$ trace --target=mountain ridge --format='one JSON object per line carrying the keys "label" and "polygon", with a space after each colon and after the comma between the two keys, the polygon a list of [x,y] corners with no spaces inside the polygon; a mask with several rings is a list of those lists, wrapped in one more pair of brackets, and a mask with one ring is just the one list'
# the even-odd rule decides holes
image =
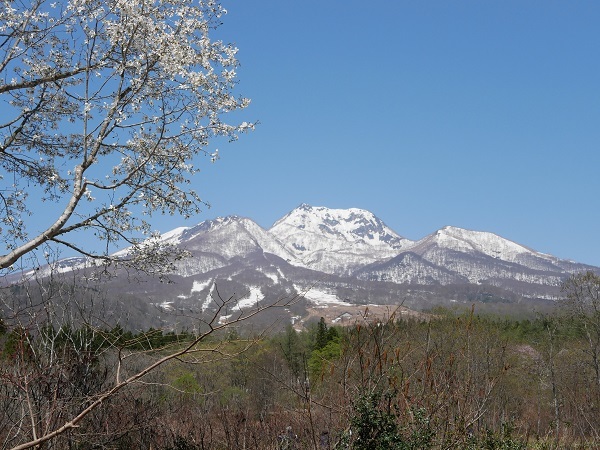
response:
{"label": "mountain ridge", "polygon": [[[369,211],[357,208],[339,209],[316,207],[303,203],[278,220],[268,229],[263,228],[250,219],[233,215],[204,221],[190,228],[179,227],[162,235],[164,239],[178,239],[178,243],[192,250],[217,254],[228,259],[235,257],[243,258],[255,251],[274,254],[294,266],[334,275],[369,278],[369,268],[376,268],[379,277],[398,283],[416,283],[423,275],[417,268],[412,278],[407,262],[412,261],[421,268],[429,267],[429,279],[443,284],[463,280],[475,284],[493,280],[497,284],[506,279],[538,278],[538,282],[544,284],[541,278],[547,276],[547,285],[557,285],[557,279],[582,270],[599,268],[555,257],[509,240],[491,232],[470,230],[453,226],[445,226],[416,241],[404,238]],[[406,269],[400,277],[397,271],[400,260]],[[391,263],[389,270],[397,275],[381,272]],[[455,276],[448,277],[448,271]]]}
{"label": "mountain ridge", "polygon": [[[404,238],[369,211],[356,208],[333,209],[302,204],[265,229],[248,218],[233,215],[204,221],[192,226],[175,228],[157,238],[186,250],[192,256],[175,262],[175,270],[168,275],[172,283],[162,284],[149,277],[143,284],[132,284],[118,275],[107,281],[103,288],[116,299],[128,296],[120,305],[133,301],[159,308],[156,316],[138,318],[141,323],[157,326],[193,326],[193,322],[182,317],[214,313],[223,299],[234,298],[233,310],[238,311],[251,305],[268,304],[283,298],[294,299],[292,307],[278,310],[279,317],[296,324],[320,314],[325,316],[352,311],[358,317],[367,305],[394,308],[399,305],[417,310],[425,310],[436,305],[479,303],[531,310],[540,306],[552,304],[561,297],[560,286],[573,273],[590,270],[600,274],[600,268],[557,258],[511,241],[493,233],[446,226],[416,241]],[[82,267],[77,260],[59,265],[61,271]],[[229,312],[219,319],[227,322]],[[264,320],[276,318],[267,314]]]}
{"label": "mountain ridge", "polygon": [[[190,249],[209,251],[230,259],[234,256],[244,258],[250,245],[253,251],[269,252],[283,259],[293,266],[332,275],[370,280],[384,280],[399,284],[450,284],[461,283],[497,285],[510,290],[513,284],[524,283],[555,287],[570,274],[596,268],[536,251],[491,232],[469,230],[448,225],[416,241],[404,238],[369,211],[357,208],[335,209],[302,204],[278,220],[268,229],[262,228],[250,219],[233,216],[205,221],[191,229],[202,231],[181,241],[181,245],[191,241]],[[242,228],[232,228],[223,234],[221,227],[230,223],[244,224]],[[541,299],[555,296],[545,292],[540,294]],[[210,233],[210,239],[201,239],[202,233]],[[194,243],[199,238],[207,248]],[[189,229],[180,235],[190,234]]]}

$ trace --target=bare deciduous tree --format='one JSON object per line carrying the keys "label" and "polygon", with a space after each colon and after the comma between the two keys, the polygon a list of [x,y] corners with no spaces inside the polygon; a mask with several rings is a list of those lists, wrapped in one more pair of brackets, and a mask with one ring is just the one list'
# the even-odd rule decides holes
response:
{"label": "bare deciduous tree", "polygon": [[597,387],[600,394],[600,277],[593,272],[589,272],[573,275],[563,284],[563,290],[567,296],[567,305],[570,312],[578,321],[581,325],[583,333],[587,341],[588,347],[586,352],[594,373],[596,387]]}
{"label": "bare deciduous tree", "polygon": [[[125,423],[112,423],[109,417],[99,425],[89,421],[89,417],[101,415],[98,410],[114,410],[116,404],[127,406],[123,399],[123,394],[131,396],[131,392],[141,392],[154,384],[152,377],[161,366],[173,361],[188,364],[210,364],[210,360],[230,358],[248,350],[261,336],[243,341],[232,351],[225,341],[219,339],[206,343],[208,337],[240,324],[270,308],[289,305],[290,299],[264,306],[258,305],[246,311],[237,308],[234,314],[227,314],[228,320],[223,322],[223,317],[237,302],[237,298],[222,299],[216,291],[214,297],[216,309],[204,317],[196,317],[197,331],[194,335],[187,334],[167,342],[153,340],[152,333],[135,336],[117,331],[97,328],[82,316],[77,317],[79,323],[75,325],[70,317],[73,299],[43,299],[42,309],[33,304],[10,319],[0,334],[0,402],[4,407],[0,419],[0,448],[25,449],[35,447],[50,441],[62,440],[59,449],[86,440],[92,435],[102,440],[123,430]],[[50,314],[49,320],[40,320],[39,312]],[[133,411],[136,405],[127,405]]]}

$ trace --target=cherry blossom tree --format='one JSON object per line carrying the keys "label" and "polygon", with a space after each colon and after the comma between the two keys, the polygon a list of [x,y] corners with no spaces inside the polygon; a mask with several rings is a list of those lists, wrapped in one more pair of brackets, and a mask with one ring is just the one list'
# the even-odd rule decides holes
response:
{"label": "cherry blossom tree", "polygon": [[[157,240],[147,239],[151,232],[150,217],[156,213],[181,215],[186,218],[198,213],[205,204],[189,183],[196,172],[199,155],[216,161],[219,150],[209,150],[209,140],[216,137],[236,140],[239,134],[253,129],[254,123],[225,123],[223,115],[245,108],[250,100],[236,95],[236,47],[210,37],[226,12],[217,0],[72,0],[61,2],[41,0],[1,1],[0,9],[0,239],[6,248],[0,250],[0,269],[8,269],[26,255],[46,245],[67,247],[83,255],[111,263],[116,246],[133,246],[127,257],[120,256],[119,263],[150,271],[165,267],[165,260],[159,257],[161,247]],[[83,235],[104,242],[102,252],[81,244]],[[40,209],[39,198],[49,206]]]}
{"label": "cherry blossom tree", "polygon": [[[218,0],[0,0],[0,275],[8,274],[27,257],[42,254],[49,262],[62,247],[78,253],[103,268],[111,265],[149,272],[168,272],[184,252],[153,237],[150,220],[154,214],[195,215],[206,205],[190,185],[201,158],[215,162],[219,152],[208,145],[214,140],[232,140],[254,128],[254,124],[231,119],[236,111],[246,108],[250,101],[237,94],[237,47],[213,38],[226,12]],[[237,299],[216,299],[218,310],[208,317],[193,317],[202,329],[189,340],[141,354],[105,340],[98,346],[99,326],[106,322],[91,306],[89,312],[65,284],[34,277],[17,286],[8,287],[0,303],[0,336],[4,328],[11,331],[1,338],[0,401],[8,412],[0,422],[1,448],[55,448],[50,442],[72,434],[97,411],[135,386],[140,387],[151,372],[174,360],[201,364],[201,353],[223,356],[221,349],[199,344],[209,336],[249,319],[267,308],[285,305],[286,300],[240,312],[222,324],[222,315]],[[86,382],[84,392],[79,387],[78,369],[87,374],[91,366],[104,370],[93,385]],[[11,289],[28,292],[37,285],[40,292],[18,300]],[[115,254],[116,249],[125,247],[129,250]],[[86,330],[74,334],[63,330]]]}

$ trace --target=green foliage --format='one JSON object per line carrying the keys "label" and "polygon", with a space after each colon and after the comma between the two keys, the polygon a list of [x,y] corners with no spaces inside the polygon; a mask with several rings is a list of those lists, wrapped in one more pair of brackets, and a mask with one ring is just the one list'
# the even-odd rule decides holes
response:
{"label": "green foliage", "polygon": [[57,329],[52,325],[48,324],[40,327],[38,335],[32,336],[24,327],[15,327],[10,329],[0,320],[0,357],[7,358],[13,358],[19,355],[24,359],[31,351],[31,345],[35,342],[39,345],[57,350],[73,352],[90,357],[104,349],[114,347],[135,350],[145,350],[160,349],[171,344],[188,342],[194,337],[185,331],[180,333],[170,332],[165,334],[160,330],[151,328],[146,331],[135,334],[118,324],[109,330],[98,330],[85,326],[75,328],[68,324],[62,325]]}
{"label": "green foliage", "polygon": [[342,353],[340,334],[335,327],[328,328],[322,316],[316,328],[316,335],[312,351],[309,358],[308,363],[309,374],[314,377],[322,375],[324,370],[329,362],[336,360]]}
{"label": "green foliage", "polygon": [[27,359],[31,351],[28,333],[23,327],[17,327],[6,334],[4,342],[4,348],[2,352],[2,357],[12,359],[19,357]]}
{"label": "green foliage", "polygon": [[234,386],[229,386],[222,389],[219,394],[219,401],[221,405],[226,406],[231,405],[234,401],[247,400],[248,394],[246,390],[240,387]]}
{"label": "green foliage", "polygon": [[353,415],[350,421],[351,433],[346,433],[338,448],[343,448],[348,445],[355,450],[409,450],[426,449],[430,447],[434,435],[425,411],[419,408],[413,411],[414,422],[411,427],[401,423],[397,405],[392,403],[392,396],[379,393],[373,393],[359,397],[353,405]]}
{"label": "green foliage", "polygon": [[528,447],[525,442],[517,438],[513,437],[513,427],[508,424],[503,424],[501,433],[499,434],[495,433],[490,430],[487,431],[482,443],[478,443],[474,448],[489,450],[524,450]]}
{"label": "green foliage", "polygon": [[160,349],[168,345],[182,342],[188,342],[194,338],[186,330],[179,333],[172,331],[165,333],[161,330],[150,327],[147,331],[135,334],[128,330],[124,330],[120,324],[118,324],[107,332],[104,332],[106,344],[121,348],[126,348],[134,350],[155,350]]}
{"label": "green foliage", "polygon": [[400,433],[395,416],[391,411],[389,403],[385,409],[379,407],[380,394],[374,394],[365,396],[359,398],[354,406],[354,415],[351,420],[351,426],[356,436],[352,447],[357,450],[371,450],[398,449],[403,448],[404,441]]}
{"label": "green foliage", "polygon": [[177,436],[174,440],[173,446],[169,447],[168,447],[164,450],[196,450],[200,448],[200,447],[195,444],[190,440],[192,439],[187,439],[181,436]]}
{"label": "green foliage", "polygon": [[309,373],[313,376],[318,376],[322,374],[328,363],[333,361],[340,357],[342,352],[340,344],[338,341],[330,341],[322,348],[313,350],[313,351],[308,362]]}
{"label": "green foliage", "polygon": [[298,334],[290,323],[286,329],[283,339],[280,345],[289,368],[295,378],[299,378],[302,373],[304,368],[304,362],[306,358],[306,352]]}
{"label": "green foliage", "polygon": [[314,377],[321,375],[328,362],[332,362],[342,354],[342,348],[341,344],[342,338],[341,332],[335,327],[328,327],[323,317],[321,317],[318,323],[310,328],[308,332],[299,333],[289,324],[280,342],[280,346],[288,366],[294,377],[298,379],[305,379],[307,368],[309,374]]}
{"label": "green foliage", "polygon": [[327,345],[328,341],[328,331],[327,326],[323,317],[321,317],[319,322],[318,322],[316,335],[314,349],[319,350],[323,348]]}
{"label": "green foliage", "polygon": [[202,390],[197,380],[192,372],[187,371],[184,372],[174,380],[172,384],[174,388],[181,392],[183,394],[190,395],[199,394]]}

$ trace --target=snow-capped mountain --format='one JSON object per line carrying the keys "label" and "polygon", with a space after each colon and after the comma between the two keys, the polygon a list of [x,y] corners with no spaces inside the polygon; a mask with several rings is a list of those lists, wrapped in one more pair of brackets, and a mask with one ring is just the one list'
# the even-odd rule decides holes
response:
{"label": "snow-capped mountain", "polygon": [[[331,209],[303,204],[279,220],[267,231],[250,219],[234,216],[205,221],[192,227],[179,227],[157,238],[165,243],[184,248],[192,257],[177,261],[175,273],[170,274],[171,284],[159,283],[151,277],[140,284],[128,282],[126,274],[111,279],[103,286],[111,297],[120,298],[119,305],[137,304],[131,316],[138,314],[140,323],[169,326],[174,318],[192,327],[193,323],[182,318],[214,313],[223,299],[235,299],[228,311],[223,311],[221,320],[228,320],[228,314],[283,298],[295,299],[289,308],[275,310],[269,314],[282,314],[293,321],[350,307],[363,308],[367,305],[402,305],[415,309],[424,309],[436,304],[452,302],[521,305],[525,308],[558,299],[561,295],[560,286],[570,274],[590,270],[600,274],[600,268],[576,263],[538,252],[492,233],[445,227],[416,242],[403,238],[370,212],[359,209]],[[58,272],[81,270],[85,272],[92,265],[82,264],[80,259],[72,259],[56,265]],[[139,314],[145,304],[163,311],[157,315]],[[47,272],[43,269],[38,272],[42,277]]]}
{"label": "snow-capped mountain", "polygon": [[275,223],[268,231],[283,243],[288,251],[295,256],[301,266],[332,274],[347,275],[356,269],[365,265],[389,259],[395,256],[402,250],[410,247],[413,242],[398,235],[370,212],[360,209],[331,209],[323,207],[314,207],[303,204]]}
{"label": "snow-capped mountain", "polygon": [[187,250],[206,252],[214,252],[227,259],[235,257],[244,257],[256,251],[263,251],[279,255],[282,257],[293,258],[293,255],[287,253],[282,244],[270,234],[250,219],[234,216],[205,221],[193,227],[182,230],[177,237],[179,244],[185,246]]}
{"label": "snow-capped mountain", "polygon": [[531,269],[548,270],[561,270],[555,264],[563,264],[563,268],[568,268],[568,261],[562,261],[553,256],[538,252],[489,232],[473,231],[450,226],[447,226],[415,243],[410,250],[423,256],[431,255],[431,261],[440,264],[445,265],[444,259],[436,260],[434,254],[436,249],[442,248],[451,251],[474,255],[478,254],[504,261],[523,265]]}
{"label": "snow-capped mountain", "polygon": [[[357,280],[415,286],[477,285],[494,286],[525,298],[539,298],[554,299],[560,295],[559,287],[569,274],[597,268],[559,259],[553,256],[538,252],[489,232],[474,231],[448,226],[437,231],[416,242],[403,238],[370,212],[360,209],[333,209],[302,204],[274,224],[269,230],[265,230],[249,219],[232,216],[203,222],[195,227],[176,230],[163,236],[192,252],[194,259],[181,262],[177,274],[201,274],[217,268],[231,271],[234,263],[237,268],[252,259],[256,267],[256,258],[272,255],[286,262],[296,273],[287,280],[294,283],[300,269],[307,269],[325,279],[340,277],[345,280]],[[265,275],[270,279],[284,279],[280,268]]]}
{"label": "snow-capped mountain", "polygon": [[204,273],[211,270],[230,265],[234,261],[245,260],[253,255],[267,253],[275,255],[292,263],[300,264],[296,259],[294,254],[290,253],[279,240],[250,219],[236,216],[230,216],[205,221],[193,227],[176,229],[161,236],[165,241],[183,247],[192,254],[193,258],[185,259],[178,263],[178,274],[190,275]]}
{"label": "snow-capped mountain", "polygon": [[489,232],[473,231],[447,226],[420,240],[394,258],[381,264],[364,267],[355,275],[361,279],[384,280],[397,283],[434,284],[442,285],[462,283],[467,284],[496,286],[518,294],[526,298],[532,297],[553,299],[559,297],[559,287],[569,274],[587,270],[598,270],[593,267],[562,260],[550,255],[538,252]]}

